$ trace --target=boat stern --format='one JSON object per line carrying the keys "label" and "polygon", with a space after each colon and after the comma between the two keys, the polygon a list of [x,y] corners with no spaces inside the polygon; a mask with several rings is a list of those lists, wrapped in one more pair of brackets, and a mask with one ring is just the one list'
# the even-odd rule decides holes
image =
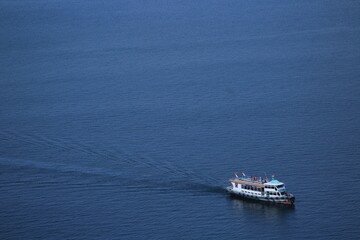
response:
{"label": "boat stern", "polygon": [[233,186],[229,186],[225,188],[227,189],[226,190],[231,193],[232,191],[233,193]]}

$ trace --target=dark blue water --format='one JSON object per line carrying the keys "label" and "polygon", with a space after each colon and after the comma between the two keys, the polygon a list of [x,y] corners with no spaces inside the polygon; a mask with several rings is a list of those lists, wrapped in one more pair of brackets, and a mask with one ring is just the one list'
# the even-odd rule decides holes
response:
{"label": "dark blue water", "polygon": [[[0,239],[357,239],[360,233],[360,1],[262,1],[258,0],[214,1],[138,1],[0,0]],[[287,209],[229,198],[224,189],[235,171],[244,171],[250,175],[275,174],[297,198],[295,209]]]}

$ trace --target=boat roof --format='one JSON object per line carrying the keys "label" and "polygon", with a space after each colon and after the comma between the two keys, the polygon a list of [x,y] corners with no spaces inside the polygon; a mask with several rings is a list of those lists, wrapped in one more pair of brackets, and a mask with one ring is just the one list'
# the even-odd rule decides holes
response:
{"label": "boat roof", "polygon": [[273,179],[269,182],[265,183],[265,185],[279,185],[283,184],[283,183],[275,179]]}
{"label": "boat roof", "polygon": [[257,181],[253,181],[242,179],[237,178],[233,178],[228,180],[231,182],[232,182],[244,185],[249,185],[259,187],[264,187],[264,184],[261,183]]}

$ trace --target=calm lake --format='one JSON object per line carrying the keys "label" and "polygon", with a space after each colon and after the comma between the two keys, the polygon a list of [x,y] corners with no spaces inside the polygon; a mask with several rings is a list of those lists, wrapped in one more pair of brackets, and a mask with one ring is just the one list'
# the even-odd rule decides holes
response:
{"label": "calm lake", "polygon": [[[359,239],[360,228],[360,1],[341,1],[207,0],[131,0],[127,1],[103,0],[0,0],[0,239],[296,239]],[[273,175],[286,184],[288,190],[296,196],[296,208],[289,209],[231,198],[225,190],[234,174],[242,171],[250,175]]]}

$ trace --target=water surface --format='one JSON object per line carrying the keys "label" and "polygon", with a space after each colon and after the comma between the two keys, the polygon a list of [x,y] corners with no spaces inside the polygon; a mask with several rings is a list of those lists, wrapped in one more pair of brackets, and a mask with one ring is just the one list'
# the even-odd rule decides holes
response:
{"label": "water surface", "polygon": [[[356,239],[359,235],[360,147],[360,28],[359,23],[360,3],[355,1],[140,1],[0,0],[0,13],[0,235],[1,239],[216,239],[252,238],[280,239]],[[244,171],[252,175],[275,174],[280,181],[284,181],[297,200],[295,209],[285,209],[230,198],[224,189],[235,171]]]}

